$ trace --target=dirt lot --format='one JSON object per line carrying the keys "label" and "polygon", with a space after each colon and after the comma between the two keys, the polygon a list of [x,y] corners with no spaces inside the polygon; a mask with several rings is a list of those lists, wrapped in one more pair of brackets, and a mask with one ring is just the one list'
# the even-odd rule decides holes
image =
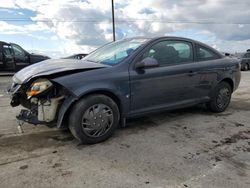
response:
{"label": "dirt lot", "polygon": [[35,127],[27,124],[23,125],[25,133],[21,135],[17,133],[17,123],[14,116],[18,113],[19,108],[10,108],[9,100],[4,91],[11,77],[0,77],[0,187],[109,187],[210,187],[234,187],[250,187],[250,72],[243,72],[240,88],[234,93],[231,104],[226,112],[219,114],[213,114],[209,112],[202,106],[171,112],[167,112],[130,121],[128,127],[117,130],[114,137],[103,143],[95,145],[79,145],[73,138],[68,131],[60,131],[42,126]]}

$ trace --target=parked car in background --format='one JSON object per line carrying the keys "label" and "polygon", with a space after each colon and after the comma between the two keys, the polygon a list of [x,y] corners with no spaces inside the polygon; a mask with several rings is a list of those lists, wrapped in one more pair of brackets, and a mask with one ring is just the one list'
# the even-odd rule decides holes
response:
{"label": "parked car in background", "polygon": [[223,55],[228,57],[235,58],[239,58],[234,54],[226,52],[221,52]]}
{"label": "parked car in background", "polygon": [[250,70],[250,51],[248,51],[242,55],[241,62],[241,70],[245,71]]}
{"label": "parked car in background", "polygon": [[44,60],[49,59],[49,57],[47,56],[30,53],[28,52],[18,45],[13,43],[8,43],[1,41],[0,42],[0,71],[17,71],[27,66]]}
{"label": "parked car in background", "polygon": [[74,54],[76,55],[72,55],[67,57],[61,58],[64,59],[79,59],[79,60],[83,58],[89,54]]}
{"label": "parked car in background", "polygon": [[46,124],[50,126],[68,127],[76,139],[83,143],[93,144],[106,140],[112,135],[119,124],[125,125],[126,119],[164,110],[169,110],[191,106],[203,103],[213,112],[223,112],[229,105],[232,92],[238,88],[241,76],[239,60],[235,58],[229,58],[224,56],[216,50],[202,43],[190,39],[175,37],[159,37],[157,38],[131,38],[110,43],[98,49],[87,56],[82,60],[61,59],[57,60],[47,60],[25,68],[14,75],[12,85],[9,91],[12,97],[11,105],[14,107],[20,105],[25,107],[17,118],[33,124]]}

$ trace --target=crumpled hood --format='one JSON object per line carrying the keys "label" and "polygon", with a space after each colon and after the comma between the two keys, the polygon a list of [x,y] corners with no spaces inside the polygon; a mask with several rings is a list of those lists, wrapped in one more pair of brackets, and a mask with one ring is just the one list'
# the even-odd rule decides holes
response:
{"label": "crumpled hood", "polygon": [[44,61],[43,61],[29,66],[22,69],[14,75],[13,79],[15,83],[21,84],[28,81],[29,80],[34,77],[50,75],[56,73],[65,72],[73,70],[80,70],[93,69],[100,68],[109,67],[108,65],[100,64],[87,61],[71,59],[49,59]]}

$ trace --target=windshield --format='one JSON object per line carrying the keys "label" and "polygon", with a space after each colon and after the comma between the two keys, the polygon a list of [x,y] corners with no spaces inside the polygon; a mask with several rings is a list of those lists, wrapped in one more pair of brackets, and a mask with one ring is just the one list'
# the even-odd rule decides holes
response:
{"label": "windshield", "polygon": [[134,50],[135,50],[140,46],[148,40],[146,39],[129,39],[125,40],[122,40],[110,43],[98,49],[84,58],[84,60],[91,61],[97,63],[105,64],[113,66],[119,63],[127,57],[132,54]]}

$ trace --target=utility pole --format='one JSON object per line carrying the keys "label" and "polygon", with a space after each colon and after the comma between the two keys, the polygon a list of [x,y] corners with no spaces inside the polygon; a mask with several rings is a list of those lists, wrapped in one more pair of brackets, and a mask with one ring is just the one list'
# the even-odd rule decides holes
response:
{"label": "utility pole", "polygon": [[113,41],[115,41],[116,40],[115,35],[115,26],[114,13],[114,0],[111,0],[112,6],[112,20],[113,34]]}

